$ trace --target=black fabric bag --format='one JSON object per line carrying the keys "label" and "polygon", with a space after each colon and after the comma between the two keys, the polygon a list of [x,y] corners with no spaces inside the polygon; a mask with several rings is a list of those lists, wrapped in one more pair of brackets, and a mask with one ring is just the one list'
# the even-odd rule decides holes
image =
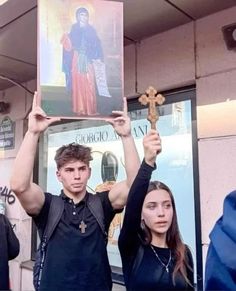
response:
{"label": "black fabric bag", "polygon": [[[33,270],[33,284],[36,291],[38,291],[40,286],[41,279],[45,258],[47,245],[56,227],[59,222],[63,212],[64,208],[64,201],[58,196],[53,195],[52,200],[50,206],[46,228],[43,234],[39,229],[39,234],[41,241],[36,254],[35,262]],[[104,235],[106,242],[107,240],[107,233],[105,229],[104,213],[101,201],[99,197],[90,193],[89,192],[88,201],[88,207],[91,212],[96,219]]]}

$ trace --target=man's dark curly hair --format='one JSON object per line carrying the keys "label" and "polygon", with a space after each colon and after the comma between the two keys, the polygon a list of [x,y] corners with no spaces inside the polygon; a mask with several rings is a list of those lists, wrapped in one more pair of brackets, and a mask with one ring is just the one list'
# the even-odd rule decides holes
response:
{"label": "man's dark curly hair", "polygon": [[72,143],[70,144],[61,146],[58,150],[57,148],[56,154],[54,159],[56,163],[57,167],[57,169],[59,169],[67,163],[74,160],[78,160],[82,162],[83,162],[89,166],[89,162],[93,159],[91,155],[91,148],[86,146],[81,145],[76,143]]}

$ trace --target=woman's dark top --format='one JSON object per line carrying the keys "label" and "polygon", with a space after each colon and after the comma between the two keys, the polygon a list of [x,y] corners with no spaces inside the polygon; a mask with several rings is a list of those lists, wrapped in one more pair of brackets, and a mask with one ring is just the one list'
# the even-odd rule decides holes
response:
{"label": "woman's dark top", "polygon": [[[171,261],[169,265],[169,272],[167,272],[165,267],[160,262],[154,253],[150,245],[144,245],[141,243],[140,236],[141,231],[140,226],[142,206],[147,192],[152,173],[155,168],[151,167],[143,161],[138,173],[131,187],[127,203],[122,230],[121,231],[119,239],[119,248],[122,260],[124,277],[127,290],[139,291],[158,290],[194,290],[193,285],[193,272],[189,268],[187,271],[187,276],[192,286],[186,284],[186,280],[178,273],[175,278],[175,286],[173,282],[172,276],[175,265],[175,257],[174,250],[171,250]],[[170,256],[170,249],[152,246],[163,263],[167,266]],[[193,270],[193,263],[190,250],[187,247],[186,256],[191,269]],[[138,264],[136,256],[141,257],[141,260]]]}
{"label": "woman's dark top", "polygon": [[8,260],[14,259],[19,253],[19,242],[17,238],[7,217],[2,214],[0,214],[0,290],[9,290],[9,271]]}

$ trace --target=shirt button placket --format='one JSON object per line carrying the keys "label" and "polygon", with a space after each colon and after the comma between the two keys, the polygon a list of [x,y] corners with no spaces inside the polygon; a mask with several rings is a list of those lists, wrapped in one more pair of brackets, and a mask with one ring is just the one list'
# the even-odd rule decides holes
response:
{"label": "shirt button placket", "polygon": [[77,206],[73,205],[74,211],[73,210],[73,215],[76,215],[76,210],[75,212],[76,207]]}

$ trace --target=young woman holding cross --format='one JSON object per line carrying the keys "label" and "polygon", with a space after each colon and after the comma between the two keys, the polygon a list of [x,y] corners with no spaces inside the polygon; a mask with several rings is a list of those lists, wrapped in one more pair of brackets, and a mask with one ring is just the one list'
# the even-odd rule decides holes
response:
{"label": "young woman holding cross", "polygon": [[174,199],[170,189],[163,183],[158,181],[150,182],[152,173],[155,168],[155,162],[157,154],[161,152],[161,141],[158,132],[152,129],[144,138],[143,142],[144,150],[144,160],[134,181],[131,187],[128,198],[123,225],[119,239],[119,247],[122,260],[125,283],[128,291],[173,290],[194,290],[193,273],[193,263],[191,253],[189,249],[182,241],[178,226],[177,217]]}

